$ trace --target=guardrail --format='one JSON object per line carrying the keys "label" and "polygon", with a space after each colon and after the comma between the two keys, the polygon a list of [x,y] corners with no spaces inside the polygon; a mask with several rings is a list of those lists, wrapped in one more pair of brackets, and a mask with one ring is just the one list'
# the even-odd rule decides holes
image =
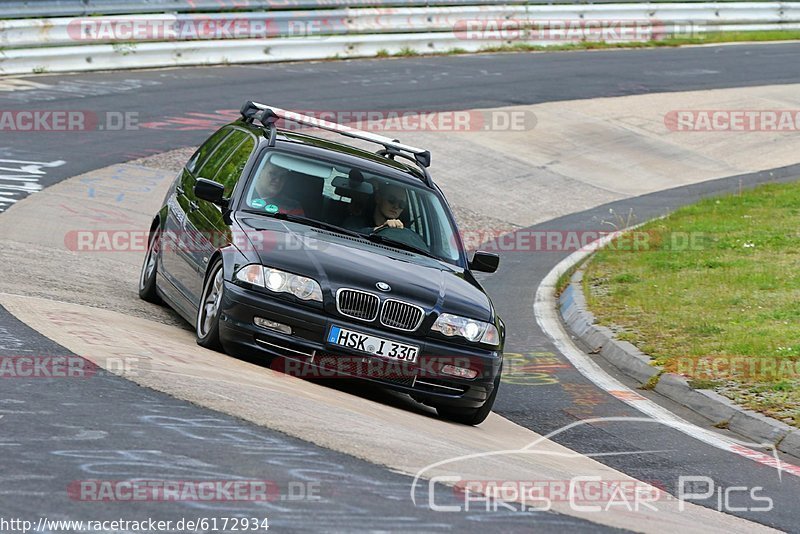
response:
{"label": "guardrail", "polygon": [[[225,12],[294,9],[320,9],[352,7],[422,7],[456,5],[473,5],[486,4],[488,0],[7,0],[0,3],[0,19],[17,19],[22,18],[84,16],[155,13],[171,12],[176,13]],[[637,3],[641,0],[548,0],[538,3],[557,4]],[[503,4],[530,4],[532,0],[506,0]],[[706,0],[684,0],[684,3],[693,2],[702,2]],[[744,0],[722,0],[729,2],[738,2]],[[771,0],[756,0],[767,2]]]}
{"label": "guardrail", "polygon": [[[619,42],[656,39],[672,36],[695,36],[707,31],[800,30],[800,2],[703,2],[695,3],[628,3],[572,5],[491,4],[425,7],[388,7],[198,13],[144,14],[0,20],[0,74],[12,74],[277,61],[384,55],[399,53],[439,53],[451,50],[477,51],[487,47],[521,42],[544,46],[592,39]],[[285,8],[308,0],[249,1],[249,7],[279,4]],[[150,0],[146,4],[185,7],[186,0]],[[122,8],[131,2],[107,0],[102,5]],[[64,11],[75,3],[46,0],[40,4],[62,5]],[[195,0],[194,7],[204,7],[206,2]]]}

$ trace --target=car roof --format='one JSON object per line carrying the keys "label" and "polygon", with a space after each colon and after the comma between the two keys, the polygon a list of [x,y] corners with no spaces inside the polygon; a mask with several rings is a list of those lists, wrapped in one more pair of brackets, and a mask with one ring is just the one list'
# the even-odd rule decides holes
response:
{"label": "car roof", "polygon": [[[278,129],[275,148],[287,148],[293,146],[302,146],[308,149],[309,155],[313,154],[330,158],[352,167],[359,167],[377,174],[381,174],[393,177],[409,183],[431,189],[425,182],[425,178],[416,165],[393,159],[350,145],[327,139],[303,133]],[[230,125],[245,128],[261,137],[268,144],[268,129],[239,120]]]}

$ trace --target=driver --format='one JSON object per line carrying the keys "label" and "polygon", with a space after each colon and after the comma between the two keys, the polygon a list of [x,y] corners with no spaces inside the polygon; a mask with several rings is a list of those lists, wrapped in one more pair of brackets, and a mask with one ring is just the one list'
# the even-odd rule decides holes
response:
{"label": "driver", "polygon": [[400,219],[407,207],[407,191],[401,186],[384,182],[375,185],[376,189],[374,210],[371,214],[367,213],[360,216],[352,215],[343,222],[342,226],[363,234],[371,234],[386,230],[386,234],[392,234],[391,239],[425,250],[429,248],[419,234],[409,228],[406,228]]}
{"label": "driver", "polygon": [[274,166],[270,166],[266,173],[261,174],[254,186],[253,198],[250,202],[250,206],[255,208],[264,210],[270,213],[276,213],[278,212],[304,216],[304,211],[300,203],[292,198],[288,197],[284,192],[284,188],[289,177],[288,171]]}
{"label": "driver", "polygon": [[404,229],[404,225],[400,218],[407,205],[406,192],[404,188],[393,184],[382,183],[376,185],[375,206],[372,214],[364,214],[363,216],[353,215],[349,217],[343,222],[342,226],[363,233],[373,233],[385,228]]}

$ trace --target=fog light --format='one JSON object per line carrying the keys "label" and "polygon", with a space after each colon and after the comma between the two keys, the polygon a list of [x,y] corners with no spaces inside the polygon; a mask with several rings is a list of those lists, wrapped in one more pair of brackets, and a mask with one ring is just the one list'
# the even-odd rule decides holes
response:
{"label": "fog light", "polygon": [[292,334],[292,328],[288,325],[273,321],[264,318],[258,317],[254,317],[254,323],[258,326],[290,335]]}
{"label": "fog light", "polygon": [[444,374],[466,379],[472,379],[476,377],[479,371],[466,368],[459,367],[452,365],[448,364],[441,368],[441,373]]}

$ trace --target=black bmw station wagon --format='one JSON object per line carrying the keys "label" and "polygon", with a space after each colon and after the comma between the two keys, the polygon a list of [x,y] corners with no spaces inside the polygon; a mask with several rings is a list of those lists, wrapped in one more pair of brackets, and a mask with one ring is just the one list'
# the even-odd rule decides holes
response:
{"label": "black bmw station wagon", "polygon": [[[476,426],[488,416],[499,388],[505,332],[503,323],[473,272],[495,272],[499,256],[479,251],[468,259],[447,202],[428,172],[431,153],[379,135],[248,101],[240,119],[219,129],[191,156],[152,222],[149,244],[139,282],[139,297],[151,302],[165,301],[195,327],[198,344],[233,354],[263,355],[266,362],[278,357],[301,376],[316,376],[322,372],[376,382],[435,408],[442,418]],[[279,119],[332,132],[381,147],[375,152],[276,126]]]}

